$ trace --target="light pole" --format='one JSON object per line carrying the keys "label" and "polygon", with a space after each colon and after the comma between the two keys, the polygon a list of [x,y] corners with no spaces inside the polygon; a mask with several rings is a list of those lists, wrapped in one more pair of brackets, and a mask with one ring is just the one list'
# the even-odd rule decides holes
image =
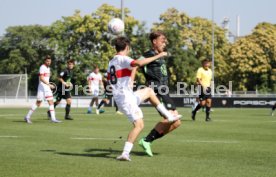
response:
{"label": "light pole", "polygon": [[215,85],[214,82],[215,84],[214,75],[215,74],[214,67],[214,58],[215,60],[214,53],[214,46],[215,38],[214,33],[215,29],[214,20],[214,0],[212,0],[212,80],[213,82],[212,87],[213,87],[212,91],[212,95],[214,95],[214,89]]}
{"label": "light pole", "polygon": [[124,23],[125,14],[124,11],[124,0],[121,0],[121,18]]}
{"label": "light pole", "polygon": [[[121,19],[124,23],[125,18],[124,7],[124,0],[121,0]],[[123,34],[124,36],[124,32],[123,30]]]}

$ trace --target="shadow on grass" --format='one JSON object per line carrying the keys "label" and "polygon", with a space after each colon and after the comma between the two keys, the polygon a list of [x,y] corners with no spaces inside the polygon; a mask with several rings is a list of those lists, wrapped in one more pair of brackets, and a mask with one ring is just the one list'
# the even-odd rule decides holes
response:
{"label": "shadow on grass", "polygon": [[[104,158],[112,159],[116,158],[113,156],[117,156],[121,154],[123,152],[120,150],[114,150],[111,148],[107,149],[89,149],[85,150],[84,149],[85,153],[80,153],[62,152],[58,152],[45,150],[41,150],[41,151],[46,152],[53,152],[54,154],[68,156],[72,156],[87,157]],[[132,150],[131,155],[140,156],[148,156],[143,152],[133,151]],[[158,155],[158,153],[154,153],[154,155]]]}
{"label": "shadow on grass", "polygon": [[182,123],[183,122],[193,122],[195,121],[190,118],[185,118],[187,119],[180,119]]}
{"label": "shadow on grass", "polygon": [[24,120],[16,120],[11,122],[22,123],[26,123],[26,121]]}
{"label": "shadow on grass", "polygon": [[41,152],[56,152],[56,150],[52,150],[48,149],[50,150],[41,150]]}

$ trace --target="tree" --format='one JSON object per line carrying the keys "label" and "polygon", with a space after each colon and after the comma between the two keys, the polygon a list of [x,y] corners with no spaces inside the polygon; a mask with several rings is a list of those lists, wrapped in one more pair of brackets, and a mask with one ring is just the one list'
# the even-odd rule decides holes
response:
{"label": "tree", "polygon": [[252,35],[253,36],[255,41],[262,49],[265,53],[265,54],[268,58],[269,64],[271,68],[268,72],[267,75],[267,87],[266,91],[268,89],[272,91],[276,91],[276,25],[275,25],[268,23],[264,22],[259,24],[254,28]]}
{"label": "tree", "polygon": [[[165,32],[168,37],[169,44],[168,48],[178,59],[170,63],[169,67],[177,68],[175,69],[169,69],[172,79],[172,83],[183,80],[183,76],[185,81],[191,84],[195,82],[195,75],[196,69],[200,66],[199,61],[206,58],[212,59],[212,22],[206,19],[198,17],[193,18],[188,16],[188,15],[173,8],[171,8],[164,13],[160,15],[160,22],[154,24],[153,30],[161,30]],[[215,25],[215,73],[216,83],[224,84],[228,81],[225,79],[228,74],[228,67],[226,61],[228,50],[229,43],[225,36],[225,31],[221,28]],[[183,75],[177,75],[174,73],[183,73]],[[180,65],[183,67],[176,67]],[[179,62],[180,59],[183,62]],[[191,72],[192,69],[194,73]]]}
{"label": "tree", "polygon": [[[30,90],[34,91],[36,90],[38,79],[37,74],[39,66],[42,62],[42,58],[46,55],[51,55],[53,60],[51,68],[53,76],[52,78],[54,82],[57,82],[57,74],[65,65],[67,59],[74,58],[76,62],[75,72],[77,76],[76,80],[78,85],[86,85],[86,75],[92,70],[94,65],[98,65],[102,71],[106,70],[109,61],[115,53],[112,43],[113,36],[107,31],[107,24],[112,18],[120,16],[121,10],[112,6],[104,4],[91,14],[82,16],[78,9],[72,16],[64,17],[49,26],[42,26],[36,25],[9,27],[5,35],[0,41],[0,69],[1,73],[24,73],[26,67],[29,75]],[[133,34],[135,27],[139,25],[139,22],[129,15],[129,10],[125,8],[125,31],[126,35],[133,40],[138,37]]]}
{"label": "tree", "polygon": [[229,62],[232,69],[232,75],[234,87],[240,90],[255,90],[257,85],[263,87],[267,87],[266,83],[267,81],[266,77],[267,73],[270,69],[269,60],[262,48],[257,44],[252,36],[248,36],[238,39],[233,45],[230,50],[229,55],[230,60]]}
{"label": "tree", "polygon": [[[77,60],[77,69],[83,74],[79,74],[78,77],[79,84],[84,85],[86,84],[86,75],[92,70],[94,65],[98,65],[102,71],[106,70],[109,60],[114,56],[115,52],[112,44],[112,40],[115,36],[108,33],[107,25],[110,20],[115,17],[119,17],[121,13],[121,10],[112,6],[104,4],[90,15],[81,16],[80,11],[76,11],[73,16],[65,17],[57,21],[51,25],[51,45],[55,50],[55,54],[58,59],[63,62],[68,58],[73,58]],[[125,32],[128,37],[133,38],[133,30],[135,26],[139,24],[139,22],[129,15],[129,10],[125,8]]]}
{"label": "tree", "polygon": [[44,26],[34,25],[29,26],[23,26],[9,27],[6,33],[0,41],[0,72],[7,74],[14,74],[25,73],[26,69],[30,77],[29,84],[31,90],[35,89],[38,81],[37,76],[39,65],[43,63],[42,58],[47,54],[52,56],[53,51],[48,47],[47,40],[49,37],[49,28]]}
{"label": "tree", "polygon": [[229,51],[229,60],[228,62],[232,69],[232,76],[234,83],[234,88],[244,90],[260,90],[265,92],[275,90],[275,86],[276,60],[276,26],[268,23],[260,23],[254,28],[253,33],[247,36],[241,38],[236,41],[231,47]]}

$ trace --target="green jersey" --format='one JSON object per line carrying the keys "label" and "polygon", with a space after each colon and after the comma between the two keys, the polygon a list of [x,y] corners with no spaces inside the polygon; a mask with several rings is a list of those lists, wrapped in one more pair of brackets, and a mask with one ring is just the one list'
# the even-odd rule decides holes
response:
{"label": "green jersey", "polygon": [[[148,84],[150,85],[152,82],[156,85],[167,85],[168,83],[168,74],[167,70],[166,63],[165,59],[163,57],[148,64],[143,67],[143,71]],[[149,50],[143,54],[143,57],[146,58],[152,57],[156,55],[157,55],[154,50]]]}

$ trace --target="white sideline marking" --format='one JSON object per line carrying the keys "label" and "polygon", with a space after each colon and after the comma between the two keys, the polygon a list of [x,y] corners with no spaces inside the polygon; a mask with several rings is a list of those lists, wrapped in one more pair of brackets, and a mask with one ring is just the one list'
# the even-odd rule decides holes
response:
{"label": "white sideline marking", "polygon": [[218,122],[235,122],[237,121],[231,120],[213,120],[211,121]]}
{"label": "white sideline marking", "polygon": [[5,117],[18,116],[23,114],[1,114],[0,117]]}
{"label": "white sideline marking", "polygon": [[114,138],[91,138],[77,137],[76,138],[73,137],[69,139],[78,140],[100,140],[111,141],[120,140],[122,139]]}
{"label": "white sideline marking", "polygon": [[0,136],[0,138],[18,138],[18,136]]}
{"label": "white sideline marking", "polygon": [[212,140],[183,140],[180,142],[191,143],[214,143],[229,144],[236,144],[240,142],[238,141],[226,141]]}

